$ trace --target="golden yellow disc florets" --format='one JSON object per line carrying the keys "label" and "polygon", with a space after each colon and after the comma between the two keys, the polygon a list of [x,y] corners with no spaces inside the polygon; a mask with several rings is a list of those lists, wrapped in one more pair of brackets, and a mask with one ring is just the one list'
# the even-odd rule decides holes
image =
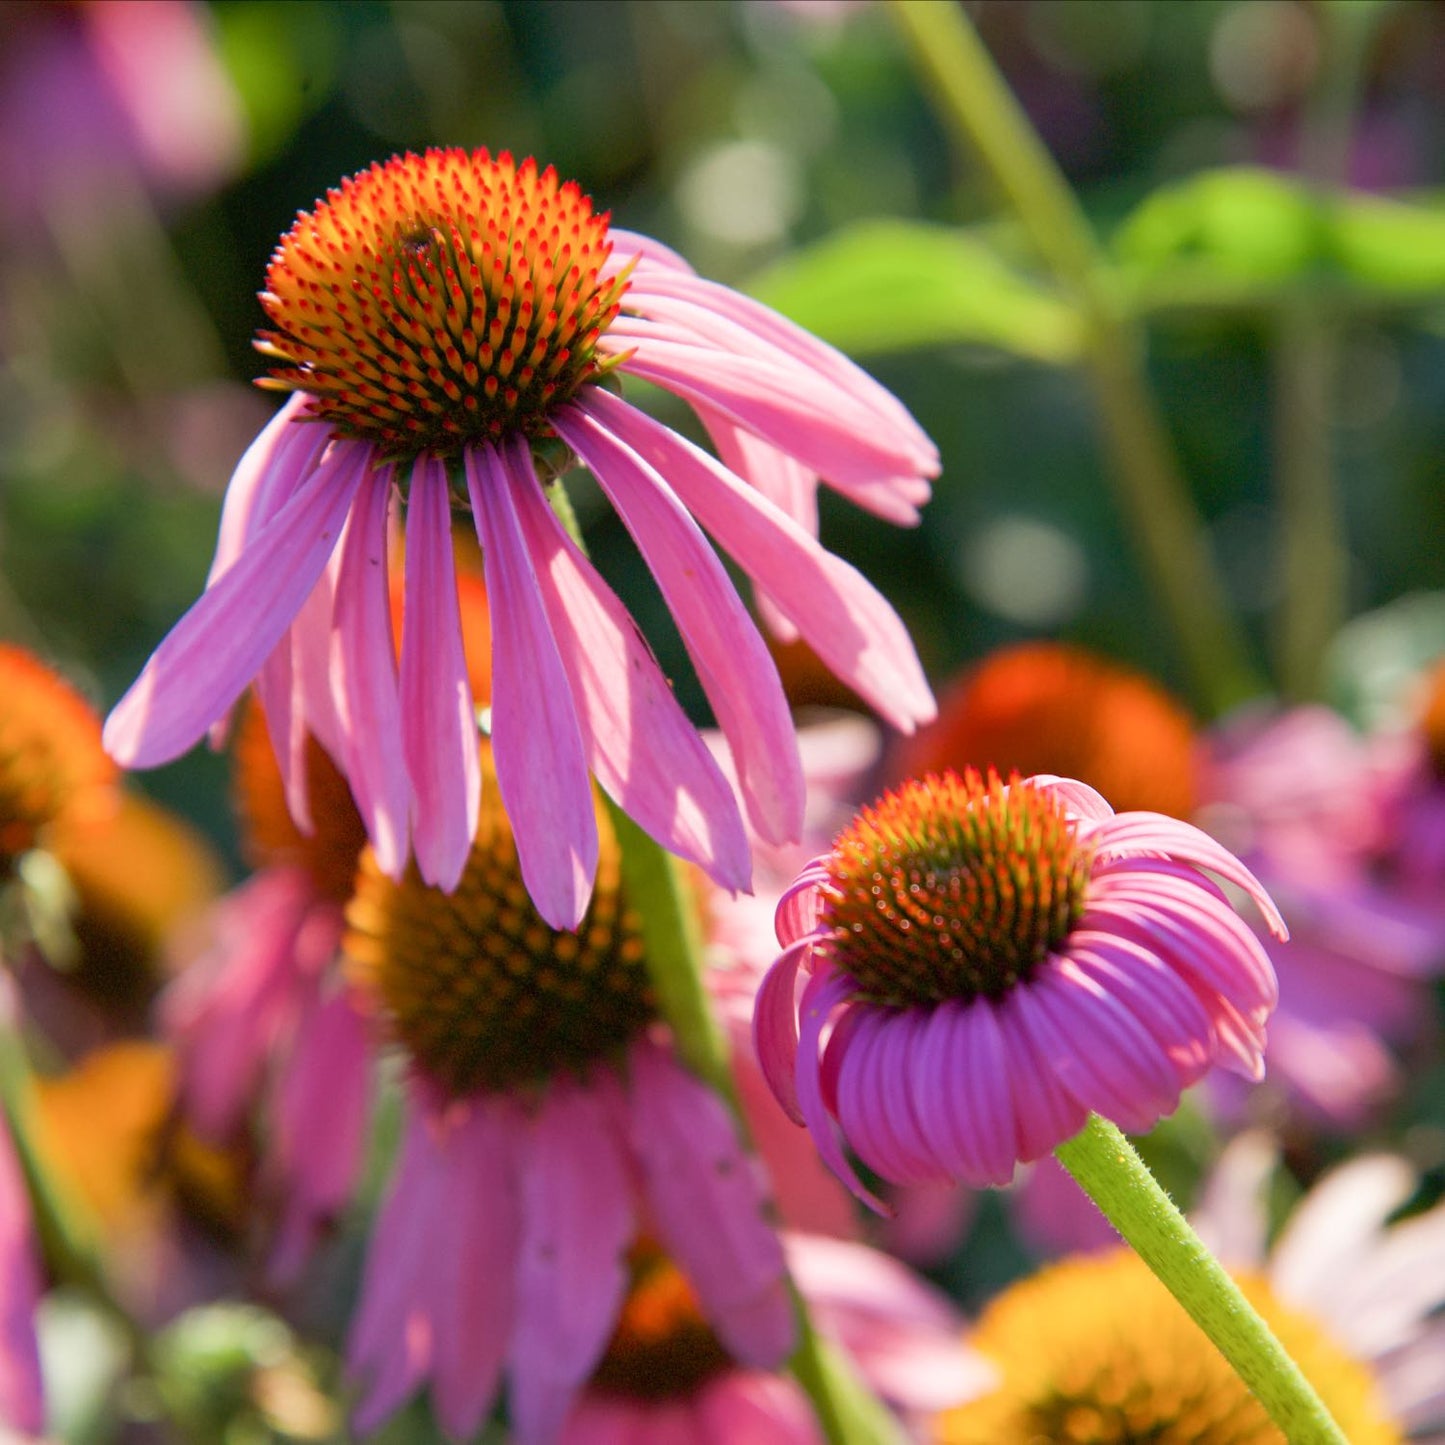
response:
{"label": "golden yellow disc florets", "polygon": [[66,682],[21,648],[0,644],[0,880],[20,855],[37,845],[49,829],[61,825],[84,826],[111,813],[117,802],[115,766],[102,749],[100,721],[92,709]]}
{"label": "golden yellow disc florets", "polygon": [[690,1283],[673,1262],[646,1241],[634,1247],[631,1260],[631,1286],[609,1346],[590,1383],[598,1391],[645,1401],[685,1398],[718,1373],[730,1367],[732,1361],[706,1321]]}
{"label": "golden yellow disc florets", "polygon": [[602,844],[593,897],[577,933],[554,930],[536,913],[521,878],[513,835],[500,803],[494,777],[484,781],[480,823],[467,868],[452,894],[424,884],[413,865],[399,884],[381,874],[370,851],[364,854],[356,894],[349,907],[345,950],[353,979],[373,998],[396,1038],[428,1076],[456,1097],[540,1083],[563,1071],[581,1074],[637,1035],[656,1015],[636,916],[621,896],[619,853],[605,815],[598,811]]}
{"label": "golden yellow disc florets", "polygon": [[861,812],[835,843],[828,862],[824,922],[832,928],[825,950],[831,961],[855,980],[863,997],[899,1007],[983,996],[997,998],[1028,976],[1066,936],[1081,914],[1091,854],[1078,843],[1062,805],[1048,793],[1012,779],[1007,788],[991,770],[986,776],[969,769],[961,776],[951,772],[907,782]]}
{"label": "golden yellow disc florets", "polygon": [[[1057,1264],[1007,1290],[983,1313],[969,1343],[998,1367],[1003,1382],[997,1391],[939,1417],[929,1437],[937,1445],[1135,1445],[1285,1445],[1285,1437],[1216,1348],[1132,1250],[1119,1251]],[[1319,1393],[1352,1445],[1399,1445],[1403,1437],[1387,1417],[1370,1373],[1340,1349],[1314,1320],[1281,1304],[1264,1280],[1245,1277],[1240,1287]]]}
{"label": "golden yellow disc florets", "polygon": [[255,867],[299,867],[309,872],[319,894],[341,904],[352,894],[359,857],[366,840],[365,827],[344,777],[314,737],[306,740],[305,761],[308,801],[313,827],[309,834],[301,832],[290,815],[283,782],[263,712],[253,695],[243,707],[234,742],[233,793],[248,861]]}
{"label": "golden yellow disc florets", "polygon": [[451,148],[394,158],[344,181],[309,213],[301,213],[272,257],[262,302],[275,329],[260,332],[257,347],[278,362],[265,384],[312,395],[314,412],[340,434],[378,443],[388,456],[455,455],[466,442],[519,430],[532,437],[548,436],[547,411],[615,364],[597,354],[596,343],[617,315],[627,276],[600,277],[611,250],[607,214],[596,214],[578,187],[528,159],[517,165],[510,155]]}

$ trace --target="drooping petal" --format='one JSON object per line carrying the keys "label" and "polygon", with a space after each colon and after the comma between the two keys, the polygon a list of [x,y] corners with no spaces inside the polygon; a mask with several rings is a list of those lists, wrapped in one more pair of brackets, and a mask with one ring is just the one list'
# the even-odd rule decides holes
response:
{"label": "drooping petal", "polygon": [[496,1397],[516,1311],[514,1269],[522,1228],[516,1180],[527,1123],[514,1102],[503,1096],[480,1096],[469,1102],[451,1145],[455,1162],[451,1208],[457,1244],[456,1254],[434,1253],[432,1259],[442,1303],[438,1316],[432,1394],[437,1417],[448,1434],[459,1440],[472,1439]]}
{"label": "drooping petal", "polygon": [[599,840],[581,733],[571,691],[512,499],[513,491],[506,474],[515,464],[488,446],[467,451],[466,472],[483,558],[492,630],[493,678],[492,734],[499,789],[514,831],[522,876],[537,911],[555,928],[574,929],[586,911],[596,870]]}
{"label": "drooping petal", "polygon": [[805,1122],[799,1106],[795,1082],[799,1048],[798,1007],[796,988],[798,965],[812,945],[808,939],[802,939],[789,944],[764,976],[758,990],[753,1012],[753,1032],[754,1046],[762,1072],[780,1105],[794,1122],[801,1125]]}
{"label": "drooping petal", "polygon": [[343,520],[360,483],[369,449],[336,443],[290,499],[168,634],[106,721],[104,745],[121,765],[133,768],[156,766],[184,753],[235,702],[285,632],[321,574],[337,542]]}
{"label": "drooping petal", "polygon": [[598,391],[584,406],[616,437],[666,479],[684,505],[767,594],[827,666],[897,728],[906,732],[936,716],[936,705],[908,634],[894,610],[854,567],[826,550],[791,518],[697,447],[608,393]]}
{"label": "drooping petal", "polygon": [[544,1445],[554,1439],[575,1397],[602,1356],[619,1315],[628,1282],[624,1255],[636,1232],[632,1187],[622,1135],[623,1103],[615,1081],[598,1074],[587,1088],[555,1079],[534,1118],[520,1170],[522,1237],[516,1265],[517,1313],[510,1358],[512,1423],[520,1445]]}
{"label": "drooping petal", "polygon": [[767,842],[794,842],[800,836],[804,793],[802,775],[791,719],[775,666],[722,566],[665,480],[645,461],[633,454],[587,406],[579,403],[560,408],[553,417],[557,430],[595,475],[644,556],[680,629],[718,723],[730,746],[749,820]]}
{"label": "drooping petal", "polygon": [[390,473],[373,471],[364,478],[342,540],[332,639],[334,672],[346,717],[343,767],[382,872],[399,879],[408,858],[409,777],[398,742],[403,730],[389,587],[387,522],[391,485]]}
{"label": "drooping petal", "polygon": [[721,1341],[739,1362],[765,1368],[775,1367],[790,1353],[794,1342],[794,1316],[785,1282],[782,1246],[763,1212],[768,1189],[758,1163],[744,1149],[729,1111],[715,1093],[686,1071],[661,1046],[644,1038],[630,1049],[628,1095],[633,1148],[642,1167],[644,1194],[661,1240],[688,1277]]}
{"label": "drooping petal", "polygon": [[653,655],[619,600],[568,536],[533,481],[517,477],[515,461],[504,473],[570,686],[591,768],[601,786],[641,827],[671,851],[700,865],[725,889],[746,889],[752,873],[748,842],[734,794],[701,738],[678,704]]}
{"label": "drooping petal", "polygon": [[413,465],[405,542],[406,568],[400,671],[402,747],[412,787],[412,844],[422,879],[449,892],[456,887],[469,857],[478,822],[481,784],[478,729],[462,641],[452,548],[450,499],[444,463],[424,453]]}
{"label": "drooping petal", "polygon": [[998,1003],[995,1013],[1008,1063],[1019,1146],[1018,1161],[1030,1162],[1043,1156],[1082,1129],[1088,1112],[1067,1092],[1057,1077],[1053,1059],[1039,1045],[1029,1012],[1035,1007],[1028,984],[1011,989]]}
{"label": "drooping petal", "polygon": [[39,1354],[35,1325],[42,1289],[41,1268],[25,1183],[7,1125],[0,1124],[0,1435],[16,1429],[27,1437],[38,1437],[46,1424]]}

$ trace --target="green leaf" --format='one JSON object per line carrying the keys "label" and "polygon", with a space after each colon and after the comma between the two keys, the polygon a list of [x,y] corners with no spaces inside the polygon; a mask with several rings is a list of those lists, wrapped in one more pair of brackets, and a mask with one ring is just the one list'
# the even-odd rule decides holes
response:
{"label": "green leaf", "polygon": [[1112,249],[1135,300],[1143,306],[1267,305],[1306,288],[1344,303],[1367,307],[1445,301],[1445,205],[1429,202],[1406,202],[1353,192],[1325,193],[1312,188],[1300,178],[1256,168],[1239,167],[1206,172],[1154,192],[1133,213],[1113,236]]}
{"label": "green leaf", "polygon": [[957,230],[897,220],[871,220],[846,228],[820,243],[786,257],[753,278],[745,290],[845,352],[858,355],[894,352],[923,346],[974,344],[992,347],[1038,361],[1063,365],[1078,358],[1082,327],[1076,311],[1044,286],[1015,272],[981,239]]}

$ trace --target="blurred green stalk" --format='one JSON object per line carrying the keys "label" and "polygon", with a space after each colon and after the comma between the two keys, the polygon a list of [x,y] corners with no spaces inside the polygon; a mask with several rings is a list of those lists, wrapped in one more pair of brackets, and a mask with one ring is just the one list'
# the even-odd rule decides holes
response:
{"label": "blurred green stalk", "polygon": [[980,159],[1018,215],[1036,249],[1081,315],[1084,327],[1084,367],[1094,389],[1111,464],[1107,470],[1142,557],[1147,577],[1175,632],[1197,696],[1216,715],[1265,690],[1208,549],[1203,523],[1192,501],[1162,419],[1144,378],[1144,339],[1112,288],[1108,264],[1074,195],[976,35],[961,6],[939,0],[892,0],[892,11],[942,115],[957,140]]}

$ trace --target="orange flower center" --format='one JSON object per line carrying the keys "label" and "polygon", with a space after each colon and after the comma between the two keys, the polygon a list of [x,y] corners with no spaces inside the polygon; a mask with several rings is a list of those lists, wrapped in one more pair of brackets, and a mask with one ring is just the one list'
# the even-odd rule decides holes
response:
{"label": "orange flower center", "polygon": [[424,884],[413,865],[399,884],[381,874],[369,850],[364,854],[355,897],[348,908],[345,950],[352,979],[375,999],[398,1040],[433,1080],[458,1097],[543,1082],[561,1071],[580,1073],[637,1035],[656,1016],[637,918],[622,898],[619,852],[604,813],[599,810],[600,859],[592,901],[577,933],[554,930],[536,913],[521,878],[513,836],[488,767],[485,771],[479,826],[466,871],[452,894]]}
{"label": "orange flower center", "polygon": [[1427,679],[1421,725],[1430,759],[1436,776],[1445,779],[1445,660],[1435,664]]}
{"label": "orange flower center", "polygon": [[342,182],[283,236],[270,264],[262,303],[275,329],[261,332],[256,347],[278,363],[262,384],[311,394],[315,413],[341,434],[377,443],[387,455],[410,457],[424,451],[455,456],[467,442],[519,430],[535,438],[548,437],[547,411],[616,364],[596,354],[596,343],[618,313],[627,277],[600,278],[610,251],[607,214],[597,215],[574,182],[561,183],[552,168],[539,172],[534,161],[454,148],[394,158]]}
{"label": "orange flower center", "polygon": [[997,998],[1024,979],[1062,942],[1082,912],[1091,854],[1079,846],[1060,802],[1012,777],[1007,789],[992,770],[985,776],[969,768],[962,776],[949,772],[906,783],[861,812],[834,844],[824,890],[825,920],[832,928],[825,948],[832,961],[855,980],[865,998],[899,1007],[983,996]]}
{"label": "orange flower center", "polygon": [[713,1376],[730,1367],[732,1361],[705,1320],[692,1287],[675,1265],[654,1247],[645,1242],[633,1247],[631,1287],[608,1349],[592,1378],[591,1387],[603,1392],[645,1401],[685,1398]]}
{"label": "orange flower center", "polygon": [[21,854],[36,846],[47,830],[61,823],[84,827],[107,816],[116,804],[116,767],[102,750],[100,722],[90,707],[67,683],[19,647],[0,645],[0,880]]}
{"label": "orange flower center", "polygon": [[1197,792],[1195,730],[1187,710],[1146,676],[1079,648],[1048,642],[1031,642],[993,652],[941,698],[939,719],[903,747],[900,763],[904,774],[987,766],[1027,776],[1046,772],[1078,779],[1097,789],[1119,811],[1143,809],[1187,819],[1195,806]]}

